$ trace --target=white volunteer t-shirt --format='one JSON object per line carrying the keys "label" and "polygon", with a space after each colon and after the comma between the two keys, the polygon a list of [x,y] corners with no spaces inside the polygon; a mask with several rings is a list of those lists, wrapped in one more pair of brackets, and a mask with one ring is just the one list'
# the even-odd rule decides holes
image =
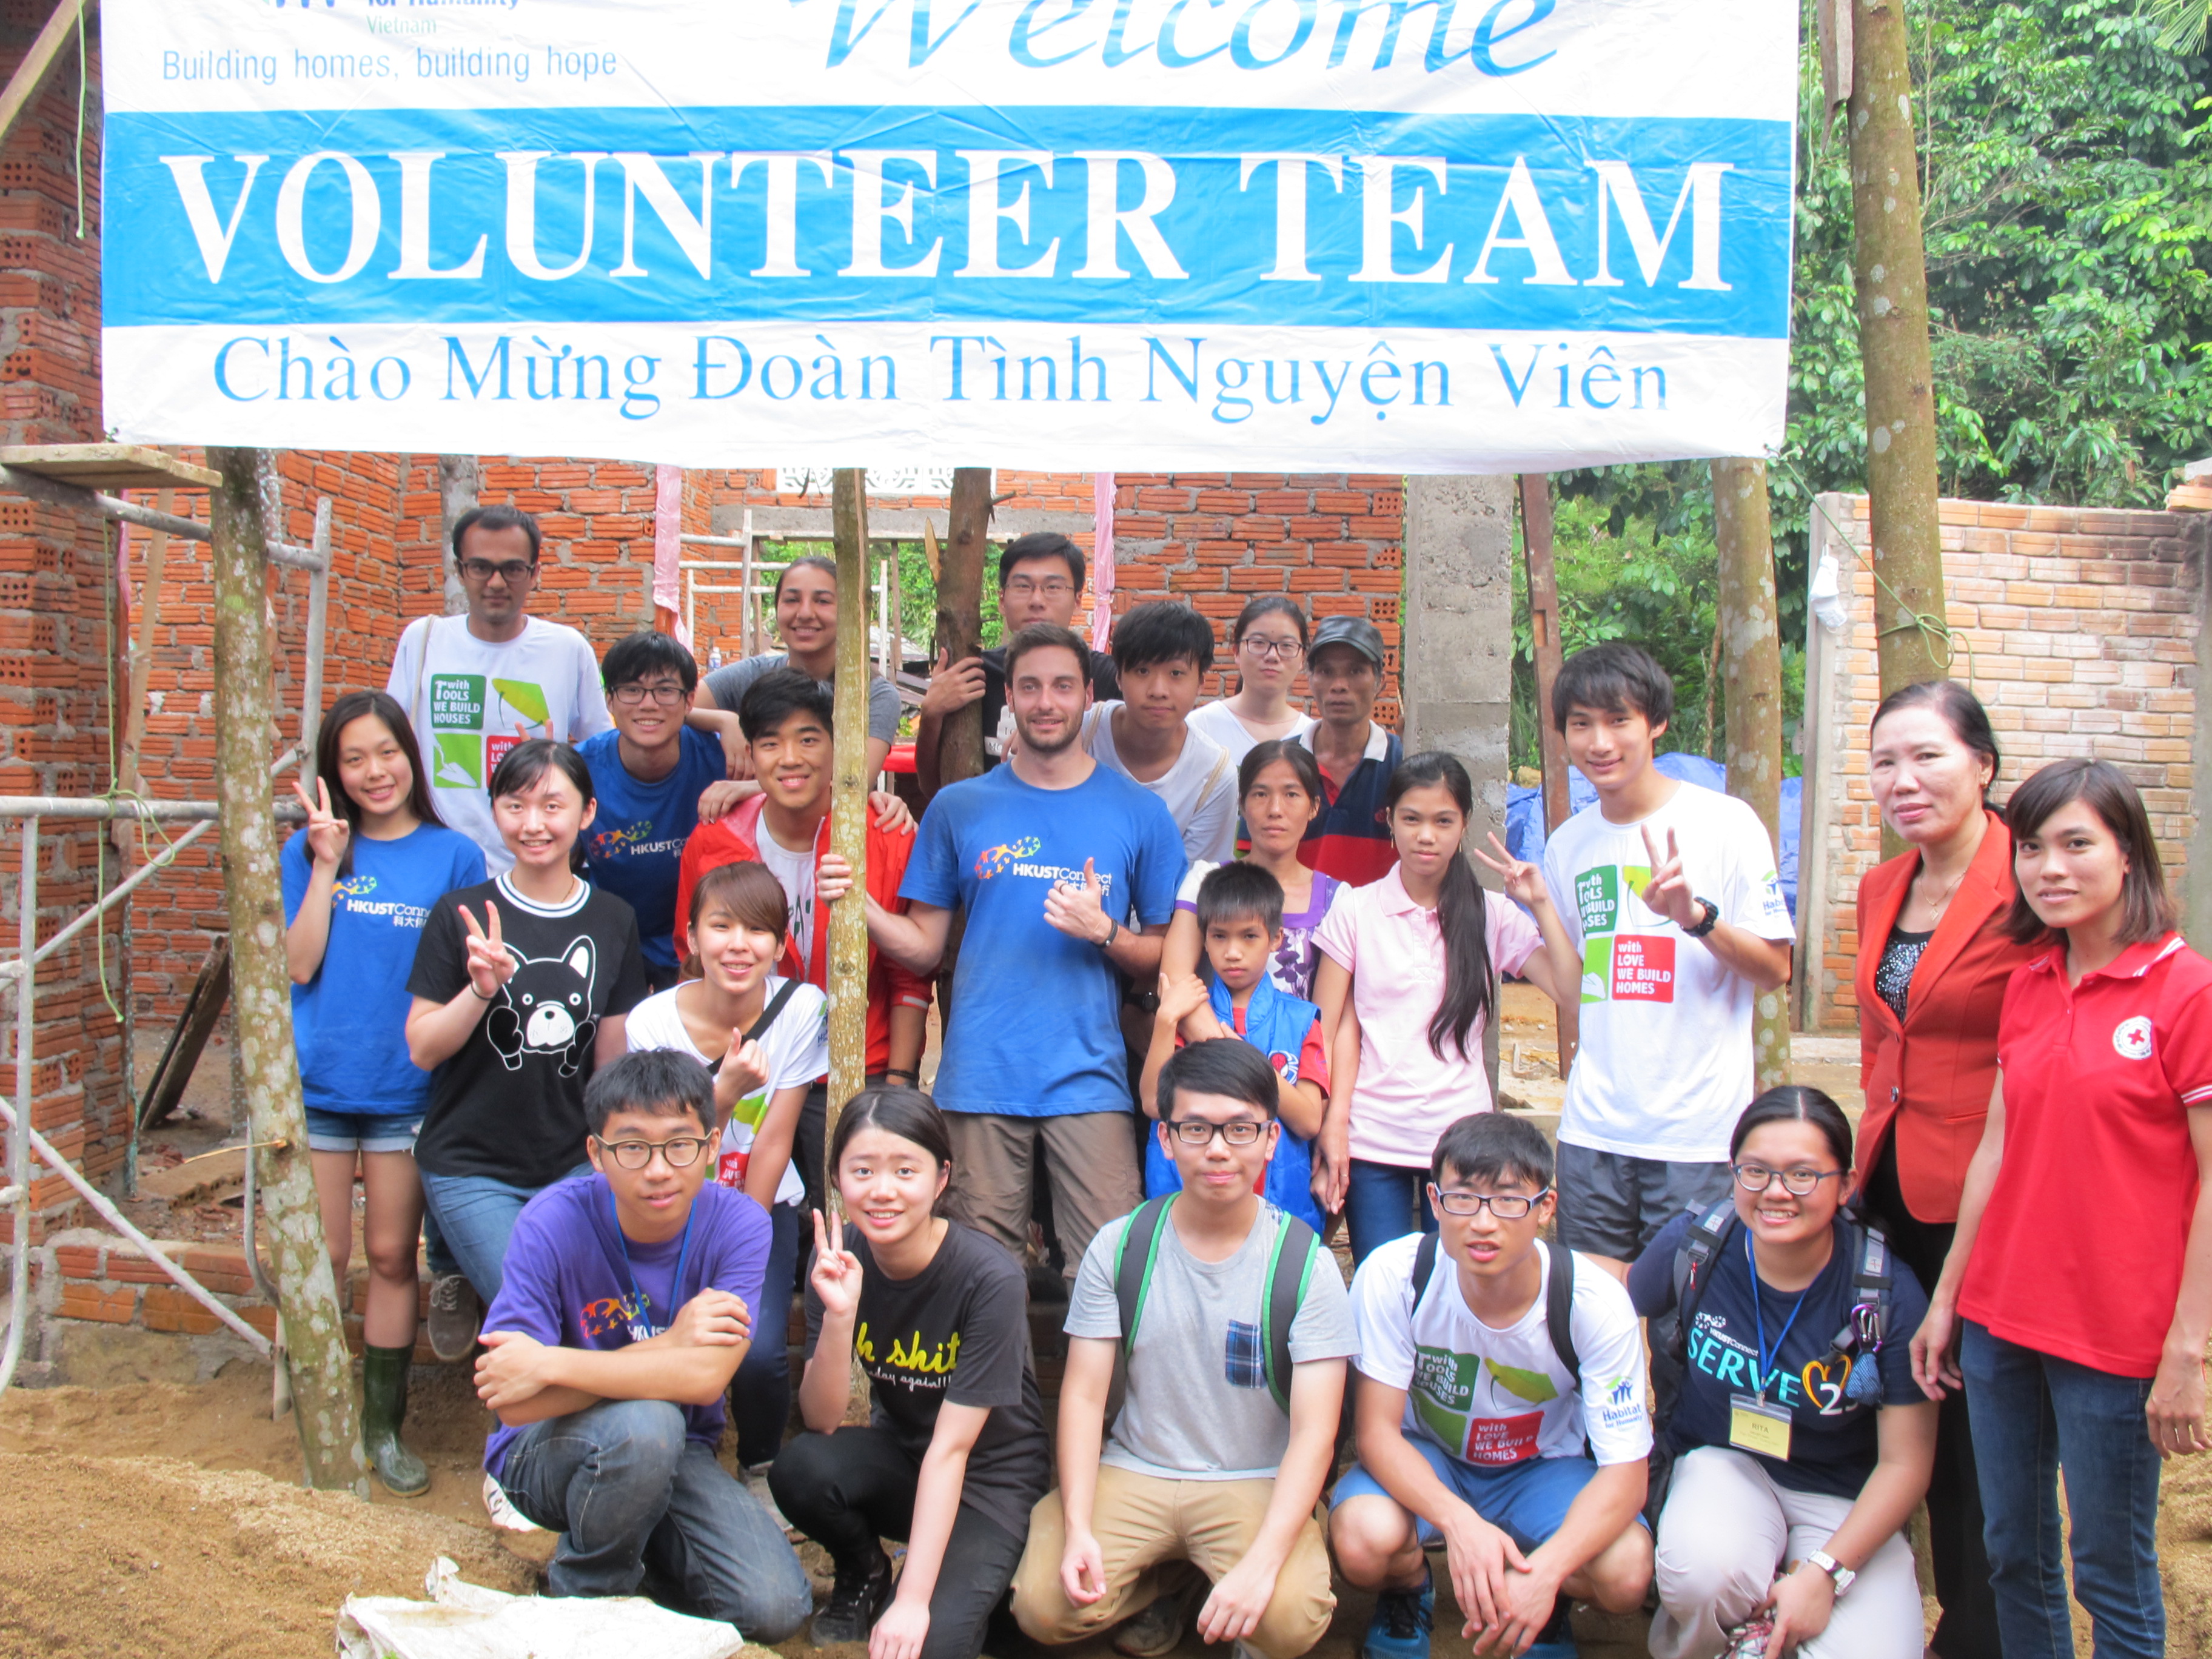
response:
{"label": "white volunteer t-shirt", "polygon": [[757,846],[762,863],[775,875],[784,891],[789,906],[791,936],[803,973],[809,971],[813,932],[817,860],[811,847],[797,851],[787,848],[770,834],[764,818],[757,824]]}
{"label": "white volunteer t-shirt", "polygon": [[1510,1328],[1495,1329],[1477,1320],[1460,1291],[1457,1267],[1441,1249],[1419,1307],[1413,1307],[1413,1268],[1422,1236],[1413,1233],[1381,1246],[1358,1267],[1351,1289],[1360,1373],[1408,1394],[1403,1427],[1472,1466],[1498,1468],[1536,1457],[1580,1456],[1587,1437],[1590,1455],[1600,1466],[1638,1462],[1649,1455],[1653,1438],[1645,1400],[1644,1350],[1641,1328],[1624,1285],[1586,1259],[1577,1263],[1571,1317],[1571,1340],[1582,1370],[1575,1378],[1560,1364],[1546,1326],[1546,1303],[1551,1270],[1549,1252],[1540,1249],[1544,1282],[1528,1311]]}
{"label": "white volunteer t-shirt", "polygon": [[[1194,710],[1187,722],[1190,730],[1202,733],[1220,745],[1229,756],[1232,768],[1241,766],[1245,757],[1261,739],[1255,738],[1234,713],[1226,699],[1201,705]],[[1285,738],[1304,738],[1318,723],[1310,714],[1301,714]]]}
{"label": "white volunteer t-shirt", "polygon": [[[769,1079],[759,1091],[738,1102],[724,1129],[716,1179],[726,1186],[742,1186],[745,1164],[770,1097],[784,1089],[806,1086],[827,1073],[829,1059],[825,994],[815,987],[801,984],[759,1039],[769,1068]],[[675,1000],[678,987],[651,996],[630,1011],[625,1029],[629,1050],[670,1049],[686,1054],[708,1066],[714,1064],[692,1042]],[[804,1183],[795,1161],[787,1164],[775,1195],[777,1205],[797,1206],[804,1201]],[[771,1002],[787,981],[772,975],[765,983],[766,998]]]}
{"label": "white volunteer t-shirt", "polygon": [[1755,1093],[1753,985],[1641,901],[1652,862],[1641,830],[1649,826],[1663,860],[1671,829],[1695,895],[1719,905],[1722,921],[1772,941],[1795,939],[1767,832],[1747,804],[1713,790],[1682,782],[1665,805],[1638,823],[1609,823],[1595,805],[1576,814],[1551,836],[1543,858],[1547,888],[1583,956],[1579,1050],[1568,1081],[1559,1136],[1565,1142],[1621,1155],[1681,1162],[1725,1160],[1731,1127]]}
{"label": "white volunteer t-shirt", "polygon": [[1187,859],[1224,861],[1233,855],[1237,818],[1237,768],[1224,750],[1210,738],[1187,726],[1184,746],[1175,764],[1159,779],[1147,782],[1134,778],[1119,756],[1113,738],[1112,717],[1124,704],[1111,701],[1095,705],[1085,715],[1083,729],[1084,746],[1094,759],[1137,782],[1159,798],[1177,825]]}
{"label": "white volunteer t-shirt", "polygon": [[552,738],[573,745],[611,727],[596,657],[586,636],[574,629],[531,616],[516,638],[501,643],[480,640],[470,631],[465,616],[418,618],[401,635],[386,690],[408,713],[442,822],[479,844],[492,877],[505,873],[514,863],[497,828],[488,787],[500,758],[526,738]]}

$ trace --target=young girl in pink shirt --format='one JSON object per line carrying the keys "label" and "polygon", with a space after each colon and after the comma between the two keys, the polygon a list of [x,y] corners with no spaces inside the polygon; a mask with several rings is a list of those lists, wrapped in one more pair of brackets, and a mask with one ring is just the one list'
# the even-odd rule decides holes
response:
{"label": "young girl in pink shirt", "polygon": [[1512,859],[1492,836],[1498,858],[1471,854],[1504,881],[1505,897],[1483,890],[1462,851],[1474,796],[1469,775],[1456,757],[1436,750],[1405,759],[1390,781],[1385,803],[1398,864],[1379,881],[1340,895],[1315,937],[1322,953],[1314,986],[1324,1030],[1331,1030],[1332,1100],[1316,1145],[1325,1207],[1346,1214],[1355,1264],[1389,1240],[1436,1225],[1425,1184],[1437,1139],[1453,1120],[1493,1107],[1484,1060],[1483,1029],[1497,1011],[1497,974],[1522,974],[1561,1005],[1578,992],[1576,951],[1535,866]]}

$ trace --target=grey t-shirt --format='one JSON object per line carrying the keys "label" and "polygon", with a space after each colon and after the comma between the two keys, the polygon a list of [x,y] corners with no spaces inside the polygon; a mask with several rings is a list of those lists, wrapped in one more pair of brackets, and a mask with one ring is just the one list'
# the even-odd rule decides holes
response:
{"label": "grey t-shirt", "polygon": [[[1288,1449],[1291,1424],[1267,1387],[1260,1334],[1273,1243],[1285,1216],[1265,1201],[1251,1233],[1237,1253],[1219,1264],[1199,1261],[1183,1247],[1170,1218],[1161,1227],[1153,1273],[1129,1364],[1127,1399],[1102,1455],[1102,1462],[1156,1478],[1187,1480],[1272,1479]],[[1349,1358],[1358,1351],[1348,1295],[1334,1256],[1324,1249],[1316,1259],[1290,1335],[1292,1363]],[[1126,1217],[1101,1230],[1085,1255],[1075,1281],[1064,1329],[1069,1336],[1120,1340],[1122,1332],[1114,1284],[1115,1256],[1130,1220]]]}
{"label": "grey t-shirt", "polygon": [[[788,665],[787,653],[769,653],[744,659],[707,674],[703,684],[720,709],[736,713],[746,690],[765,673]],[[896,743],[901,714],[901,701],[896,689],[883,676],[871,675],[869,689],[869,735],[887,743]],[[834,689],[831,681],[817,682],[827,691]]]}

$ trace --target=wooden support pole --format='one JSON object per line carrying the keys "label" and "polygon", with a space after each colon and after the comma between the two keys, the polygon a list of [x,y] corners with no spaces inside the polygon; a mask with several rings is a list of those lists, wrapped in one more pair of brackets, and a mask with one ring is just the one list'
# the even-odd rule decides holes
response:
{"label": "wooden support pole", "polygon": [[[832,512],[839,617],[830,846],[851,866],[854,884],[849,895],[832,906],[828,943],[829,1022],[830,1062],[825,1144],[833,1144],[837,1118],[844,1104],[865,1085],[867,949],[864,907],[868,780],[865,773],[868,732],[868,545],[864,470],[841,467],[833,476]],[[824,1192],[836,1192],[835,1170],[824,1170]]]}
{"label": "wooden support pole", "polygon": [[[1778,613],[1765,465],[1758,459],[1715,459],[1710,464],[1714,493],[1718,569],[1717,606],[1725,702],[1725,760],[1728,792],[1749,805],[1763,823],[1778,861],[1781,841],[1782,696]],[[1754,1005],[1755,1080],[1761,1090],[1789,1082],[1791,1049],[1786,987],[1759,993]]]}
{"label": "wooden support pole", "polygon": [[1559,597],[1554,562],[1553,515],[1548,475],[1526,474],[1520,477],[1525,562],[1535,671],[1544,811],[1547,833],[1559,828],[1571,814],[1568,758],[1563,734],[1553,722],[1551,706],[1553,688],[1563,662]]}
{"label": "wooden support pole", "polygon": [[[938,581],[935,648],[947,661],[957,663],[981,651],[981,608],[991,510],[989,468],[956,468],[951,486],[947,539],[941,551]],[[985,768],[981,703],[972,703],[944,717],[937,759],[939,787],[980,775]]]}
{"label": "wooden support pole", "polygon": [[1942,638],[1917,623],[1923,616],[1941,623],[1946,609],[1937,508],[1937,453],[1921,200],[1903,0],[1833,0],[1850,6],[1852,69],[1849,127],[1854,209],[1854,264],[1868,435],[1867,463],[1880,686],[1884,696],[1906,684],[1943,678],[1949,653]]}
{"label": "wooden support pole", "polygon": [[34,100],[56,67],[64,47],[70,44],[88,0],[61,0],[40,30],[4,89],[0,91],[0,143],[3,143],[31,101]]}
{"label": "wooden support pole", "polygon": [[312,1169],[291,1017],[278,855],[279,827],[270,810],[270,738],[276,721],[268,609],[267,550],[271,526],[281,522],[281,499],[272,457],[264,450],[211,447],[207,459],[223,481],[211,491],[217,798],[232,959],[233,1008],[240,1076],[250,1106],[249,1140],[260,1145],[259,1182],[307,1481],[313,1487],[370,1495],[349,1351]]}

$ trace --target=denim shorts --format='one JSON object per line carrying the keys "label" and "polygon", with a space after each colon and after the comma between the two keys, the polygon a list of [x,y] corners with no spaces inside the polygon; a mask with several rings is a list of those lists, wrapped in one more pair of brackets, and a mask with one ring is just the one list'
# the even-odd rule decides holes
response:
{"label": "denim shorts", "polygon": [[411,1152],[423,1118],[420,1113],[382,1114],[329,1111],[310,1106],[305,1109],[311,1152],[387,1153]]}
{"label": "denim shorts", "polygon": [[[1451,1456],[1424,1436],[1407,1434],[1405,1441],[1425,1459],[1443,1486],[1473,1507],[1482,1518],[1508,1534],[1524,1553],[1541,1547],[1563,1524],[1572,1502],[1595,1475],[1598,1465],[1585,1456],[1539,1457],[1492,1469],[1468,1464]],[[1384,1486],[1357,1462],[1338,1481],[1329,1498],[1332,1509],[1353,1497],[1390,1496]],[[1443,1543],[1442,1533],[1429,1521],[1419,1520],[1417,1530],[1423,1548],[1436,1548]]]}

